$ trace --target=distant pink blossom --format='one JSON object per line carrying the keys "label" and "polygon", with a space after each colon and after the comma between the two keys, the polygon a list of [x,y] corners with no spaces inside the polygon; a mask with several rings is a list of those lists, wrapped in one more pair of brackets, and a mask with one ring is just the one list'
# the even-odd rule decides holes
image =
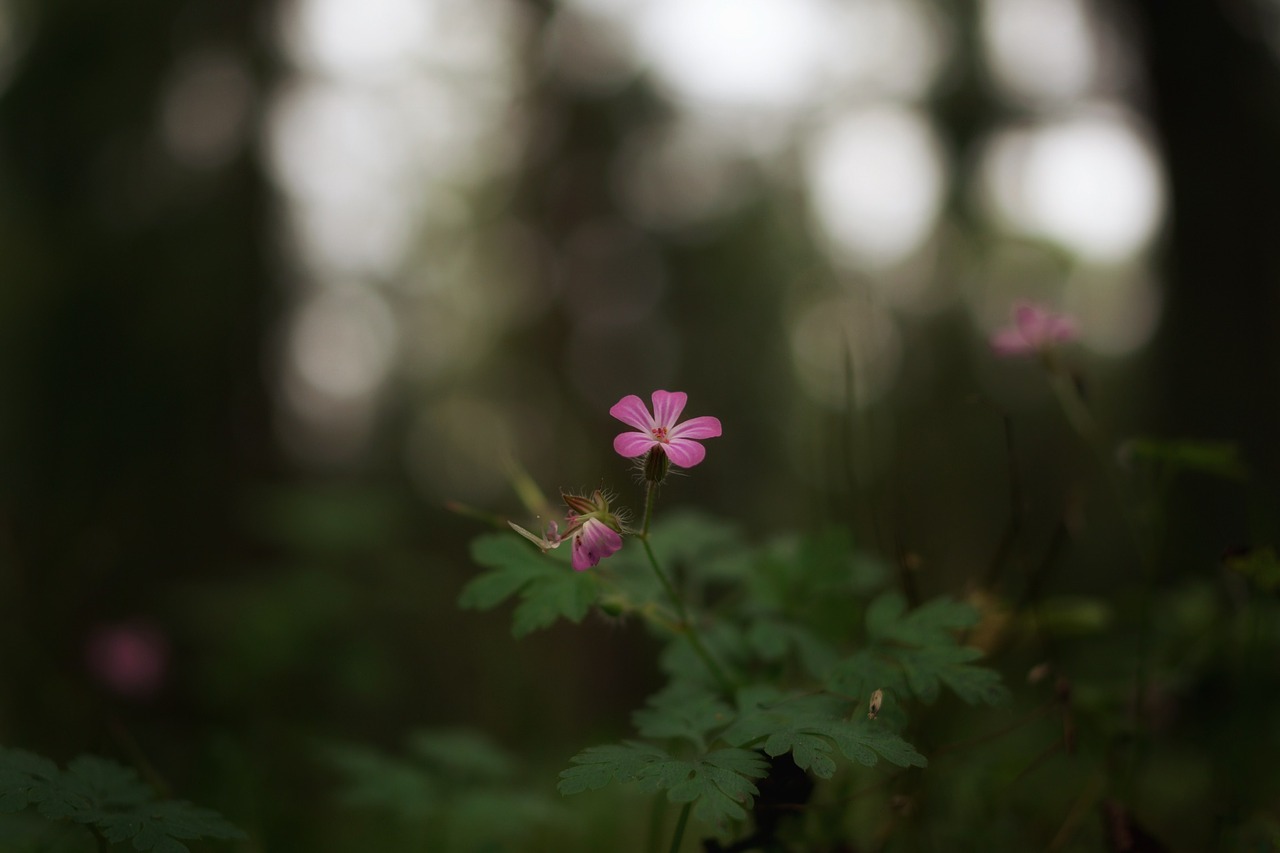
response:
{"label": "distant pink blossom", "polygon": [[94,678],[117,694],[132,698],[144,698],[159,690],[169,664],[169,647],[164,635],[156,629],[148,626],[127,623],[100,626],[91,633],[86,644],[86,658],[89,670]]}
{"label": "distant pink blossom", "polygon": [[581,571],[595,566],[603,559],[618,551],[622,546],[622,539],[620,534],[601,521],[592,518],[585,521],[573,536],[572,553],[572,567],[576,570]]}
{"label": "distant pink blossom", "polygon": [[989,342],[996,353],[1007,356],[1017,356],[1037,353],[1045,350],[1056,344],[1073,340],[1079,335],[1074,319],[1067,315],[1054,312],[1040,305],[1026,301],[1020,301],[1014,304],[1012,313],[1013,325],[997,330],[991,337]]}
{"label": "distant pink blossom", "polygon": [[690,468],[700,463],[705,457],[705,450],[698,440],[721,436],[721,423],[716,417],[704,416],[677,423],[687,401],[686,393],[657,390],[652,393],[653,415],[638,396],[628,394],[610,409],[611,416],[635,428],[634,432],[621,433],[614,440],[614,450],[624,457],[631,458],[642,456],[655,447],[661,448],[672,464],[685,468]]}

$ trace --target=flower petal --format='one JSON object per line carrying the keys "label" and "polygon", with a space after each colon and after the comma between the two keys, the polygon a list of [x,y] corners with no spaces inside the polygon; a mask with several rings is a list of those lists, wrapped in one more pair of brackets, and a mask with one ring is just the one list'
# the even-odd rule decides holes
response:
{"label": "flower petal", "polygon": [[589,519],[574,538],[572,554],[572,567],[579,571],[595,566],[603,559],[613,554],[623,546],[620,534],[597,519]]}
{"label": "flower petal", "polygon": [[722,433],[722,427],[718,418],[711,416],[700,416],[681,423],[669,432],[669,438],[700,439],[719,437]]}
{"label": "flower petal", "polygon": [[687,394],[683,392],[670,392],[663,390],[657,390],[652,393],[651,397],[653,405],[653,420],[656,425],[670,430],[676,423],[687,402]]}
{"label": "flower petal", "polygon": [[646,434],[650,434],[655,424],[653,419],[643,401],[637,395],[628,395],[610,408],[609,412],[613,417]]}
{"label": "flower petal", "polygon": [[697,465],[704,459],[706,452],[704,447],[695,441],[684,438],[677,438],[664,445],[664,449],[672,464],[684,468],[690,468]]}
{"label": "flower petal", "polygon": [[1078,335],[1078,330],[1076,324],[1072,318],[1066,315],[1056,314],[1047,318],[1044,331],[1046,340],[1058,342],[1063,342],[1075,339]]}
{"label": "flower petal", "polygon": [[629,458],[641,456],[657,443],[654,439],[645,434],[637,432],[627,432],[616,435],[613,444],[616,453],[624,457]]}
{"label": "flower petal", "polygon": [[1034,350],[1036,346],[1029,341],[1019,329],[1010,327],[998,330],[990,337],[990,344],[996,353],[1008,356],[1025,354]]}
{"label": "flower petal", "polygon": [[1013,310],[1014,324],[1017,328],[1029,342],[1038,342],[1043,338],[1045,327],[1050,315],[1048,311],[1042,307],[1033,303],[1023,301],[1016,303]]}

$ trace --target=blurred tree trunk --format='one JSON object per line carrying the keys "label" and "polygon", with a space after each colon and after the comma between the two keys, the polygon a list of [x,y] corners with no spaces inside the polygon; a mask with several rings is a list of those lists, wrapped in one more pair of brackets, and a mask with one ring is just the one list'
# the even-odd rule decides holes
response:
{"label": "blurred tree trunk", "polygon": [[1168,423],[1188,437],[1239,440],[1252,468],[1271,480],[1280,470],[1280,248],[1280,68],[1275,51],[1264,40],[1265,22],[1249,20],[1251,10],[1261,15],[1263,4],[1201,1],[1169,3],[1163,0],[1129,0],[1145,55],[1152,119],[1160,136],[1173,195],[1164,269],[1166,302],[1158,345]]}
{"label": "blurred tree trunk", "polygon": [[[6,528],[0,568],[5,598],[5,643],[31,694],[10,684],[22,708],[0,707],[8,726],[52,731],[90,710],[73,701],[86,629],[93,621],[154,614],[160,582],[224,563],[233,538],[235,499],[246,472],[269,464],[270,449],[261,349],[272,306],[266,238],[271,193],[252,155],[256,118],[274,62],[266,46],[273,3],[256,0],[145,0],[124,6],[79,0],[45,0],[15,7],[21,50],[0,97],[0,246],[6,261],[0,308],[5,335],[0,345],[0,520]],[[211,52],[242,71],[246,124],[242,143],[216,164],[185,160],[167,144],[161,117],[175,74],[189,58]],[[198,121],[219,108],[215,88],[192,88],[181,111]]]}
{"label": "blurred tree trunk", "polygon": [[1145,56],[1151,118],[1161,139],[1171,190],[1171,209],[1163,266],[1165,305],[1156,351],[1164,410],[1160,431],[1173,437],[1237,441],[1253,476],[1249,489],[1201,477],[1186,481],[1171,495],[1165,509],[1169,537],[1165,558],[1184,570],[1201,573],[1227,549],[1274,543],[1280,534],[1274,490],[1280,473],[1280,255],[1276,242],[1280,229],[1280,64],[1263,34],[1275,31],[1249,15],[1263,13],[1263,3],[1128,1]]}

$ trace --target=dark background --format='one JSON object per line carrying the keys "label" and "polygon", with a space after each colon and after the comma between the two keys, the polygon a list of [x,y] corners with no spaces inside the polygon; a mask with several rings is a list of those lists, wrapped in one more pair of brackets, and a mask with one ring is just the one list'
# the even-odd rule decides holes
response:
{"label": "dark background", "polygon": [[[1127,583],[1125,556],[1087,451],[1065,425],[1033,361],[998,363],[984,340],[1005,309],[971,301],[973,281],[1027,279],[1026,295],[1053,303],[1071,277],[1112,274],[1050,239],[1012,236],[983,214],[968,191],[983,138],[1005,123],[1035,121],[1045,110],[1007,99],[986,69],[975,3],[938,2],[951,52],[924,101],[953,171],[931,238],[893,271],[836,264],[804,212],[804,186],[743,159],[738,204],[696,225],[639,223],[617,196],[618,154],[679,107],[643,69],[600,91],[564,78],[545,59],[557,5],[529,0],[508,62],[520,84],[510,166],[454,191],[464,235],[502,275],[440,273],[451,237],[424,224],[392,267],[364,276],[383,307],[351,303],[397,332],[375,392],[299,404],[288,355],[311,287],[345,275],[311,259],[289,229],[301,201],[283,187],[267,141],[282,92],[304,73],[282,44],[282,7],[248,0],[143,0],[125,5],[72,0],[4,3],[0,125],[0,741],[65,759],[85,750],[154,765],[181,796],[218,808],[258,839],[250,849],[320,848],[333,781],[308,758],[316,737],[393,745],[413,726],[470,724],[550,766],[587,743],[625,731],[626,715],[659,681],[643,631],[594,622],[511,641],[505,614],[458,613],[453,601],[470,575],[466,544],[484,525],[444,510],[447,499],[522,518],[500,460],[518,458],[547,493],[606,485],[639,510],[628,466],[610,452],[612,401],[659,387],[688,391],[691,415],[716,414],[726,426],[704,465],[665,496],[736,520],[758,537],[841,522],[889,561],[916,554],[922,591],[960,593],[981,579],[1009,519],[1007,415],[1028,506],[1019,546],[1039,554],[1069,517],[1073,537],[1047,588],[1108,598]],[[1161,231],[1116,273],[1151,276],[1161,304],[1153,338],[1122,356],[1074,346],[1067,356],[1114,442],[1134,434],[1236,441],[1252,476],[1244,486],[1194,477],[1170,497],[1161,549],[1164,583],[1213,573],[1224,550],[1274,542],[1280,298],[1280,89],[1272,3],[1128,2],[1088,7],[1127,71],[1096,86],[1148,128],[1168,190]],[[900,366],[881,397],[858,407],[815,399],[798,379],[787,319],[804,300],[849,288],[852,306],[896,275],[925,280],[935,297],[925,313],[880,307],[900,343]],[[97,626],[146,625],[165,636],[170,656],[162,685],[145,696],[120,696],[89,671],[85,644]],[[173,90],[179,72],[211,54],[226,86]],[[185,149],[162,129],[174,97],[196,118]],[[198,117],[230,109],[240,118],[207,126],[225,142],[203,146]],[[427,210],[436,197],[405,180],[400,191]],[[314,333],[335,336],[335,371],[345,355],[342,322]],[[456,296],[490,323],[449,312]],[[998,267],[1008,246],[1020,250],[1023,267]]]}

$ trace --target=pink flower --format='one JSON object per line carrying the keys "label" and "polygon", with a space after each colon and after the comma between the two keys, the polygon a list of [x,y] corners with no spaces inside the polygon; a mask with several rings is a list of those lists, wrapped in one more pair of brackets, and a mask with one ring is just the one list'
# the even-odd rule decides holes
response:
{"label": "pink flower", "polygon": [[593,518],[587,519],[573,536],[572,553],[572,565],[575,570],[581,571],[595,566],[603,559],[618,551],[622,546],[622,536],[603,522]]}
{"label": "pink flower", "polygon": [[160,687],[168,667],[169,651],[165,637],[157,630],[148,626],[129,624],[99,626],[92,632],[86,644],[86,658],[89,669],[94,678],[116,693],[131,698],[143,698],[152,694]]}
{"label": "pink flower", "polygon": [[1075,322],[1072,318],[1064,314],[1055,313],[1044,307],[1027,301],[1018,301],[1013,308],[1013,325],[996,331],[990,338],[991,347],[1000,355],[1015,356],[1031,354],[1043,351],[1056,344],[1076,339],[1078,332]]}
{"label": "pink flower", "polygon": [[634,395],[627,395],[610,409],[610,415],[637,430],[619,434],[614,441],[614,450],[624,457],[631,458],[642,456],[654,447],[660,447],[673,464],[687,469],[699,464],[705,456],[705,450],[697,440],[721,436],[721,422],[715,417],[703,416],[676,423],[687,402],[686,393],[657,390],[652,393],[653,416],[641,399]]}

